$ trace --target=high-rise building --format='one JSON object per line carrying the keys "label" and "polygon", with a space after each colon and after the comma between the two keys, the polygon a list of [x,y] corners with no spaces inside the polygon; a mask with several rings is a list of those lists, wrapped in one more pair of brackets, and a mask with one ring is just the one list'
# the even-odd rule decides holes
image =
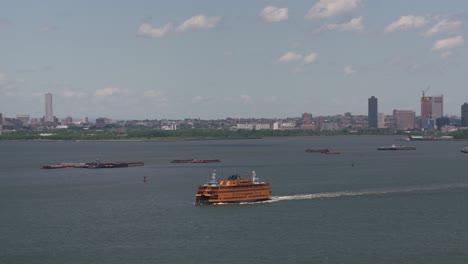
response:
{"label": "high-rise building", "polygon": [[435,96],[427,96],[423,95],[421,98],[421,123],[422,121],[421,128],[424,129],[433,129],[436,123],[435,120],[438,118],[443,117],[443,95]]}
{"label": "high-rise building", "polygon": [[431,107],[432,117],[435,121],[438,118],[443,117],[443,95],[438,95],[440,96],[433,96],[431,99]]}
{"label": "high-rise building", "polygon": [[377,128],[378,126],[378,102],[376,97],[372,96],[372,97],[368,99],[368,127],[371,128]]}
{"label": "high-rise building", "polygon": [[421,118],[424,119],[428,119],[432,118],[432,108],[431,97],[426,96],[422,96],[424,97],[421,97]]}
{"label": "high-rise building", "polygon": [[45,122],[54,122],[53,108],[52,99],[52,94],[50,93],[46,93],[45,96]]}
{"label": "high-rise building", "polygon": [[[464,127],[468,127],[468,103],[464,103],[461,107],[461,126]],[[1,113],[0,115],[1,117]]]}
{"label": "high-rise building", "polygon": [[302,123],[305,125],[311,125],[312,123],[312,114],[308,113],[303,113],[302,116]]}
{"label": "high-rise building", "polygon": [[394,110],[393,113],[394,118],[395,116],[396,122],[396,129],[399,130],[405,130],[414,129],[415,127],[415,112],[410,110]]}

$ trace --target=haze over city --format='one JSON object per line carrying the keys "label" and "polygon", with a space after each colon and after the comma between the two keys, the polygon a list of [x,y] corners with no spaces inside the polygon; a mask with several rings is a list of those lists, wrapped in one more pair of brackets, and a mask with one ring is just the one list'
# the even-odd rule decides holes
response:
{"label": "haze over city", "polygon": [[328,0],[308,1],[61,1],[4,1],[0,10],[0,48],[3,52],[0,62],[0,112],[7,117],[25,113],[38,118],[44,115],[44,93],[54,93],[54,113],[61,116],[122,118],[129,119],[175,118],[276,117],[297,116],[304,112],[320,115],[332,115],[342,113],[367,114],[367,100],[372,95],[379,98],[379,112],[390,114],[394,109],[420,111],[421,92],[429,87],[428,95],[444,95],[444,114],[460,116],[460,106],[468,100],[466,50],[464,25],[468,17],[468,2],[460,0],[436,1],[419,0],[411,1]]}

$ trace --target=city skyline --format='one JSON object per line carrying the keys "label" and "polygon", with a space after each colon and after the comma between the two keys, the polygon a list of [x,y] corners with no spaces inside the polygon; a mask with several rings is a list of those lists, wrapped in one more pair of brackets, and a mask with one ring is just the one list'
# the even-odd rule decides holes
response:
{"label": "city skyline", "polygon": [[134,2],[98,1],[65,2],[48,0],[40,2],[31,1],[27,6],[17,1],[5,1],[0,12],[0,49],[6,51],[0,62],[0,111],[5,116],[24,114],[43,117],[43,95],[50,92],[54,95],[54,110],[57,116],[96,117],[104,116],[117,119],[203,118],[212,119],[228,117],[265,118],[297,116],[306,111],[316,116],[349,113],[366,116],[368,96],[373,95],[379,99],[379,112],[390,114],[396,109],[420,112],[420,92],[431,86],[428,96],[444,94],[444,114],[460,116],[460,106],[468,100],[465,77],[468,72],[464,25],[468,17],[468,2],[459,0],[437,1],[398,1],[340,0],[231,2],[208,1],[138,1]]}

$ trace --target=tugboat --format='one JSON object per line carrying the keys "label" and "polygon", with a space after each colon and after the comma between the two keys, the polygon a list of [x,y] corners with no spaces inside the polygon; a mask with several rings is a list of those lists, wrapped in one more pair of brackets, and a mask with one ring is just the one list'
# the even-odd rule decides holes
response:
{"label": "tugboat", "polygon": [[242,179],[239,175],[235,174],[227,178],[229,179],[216,180],[216,170],[212,174],[212,179],[208,182],[198,187],[196,194],[196,204],[198,205],[222,203],[232,203],[249,202],[262,201],[271,199],[271,188],[269,184],[270,183],[262,182],[256,176],[255,171],[252,171],[252,179]]}

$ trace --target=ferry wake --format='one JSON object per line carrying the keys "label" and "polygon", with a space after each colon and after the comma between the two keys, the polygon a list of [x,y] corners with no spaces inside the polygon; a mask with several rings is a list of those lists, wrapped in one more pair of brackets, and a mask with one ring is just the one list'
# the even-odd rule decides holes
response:
{"label": "ferry wake", "polygon": [[196,205],[206,204],[227,203],[254,202],[267,200],[271,199],[272,193],[269,183],[261,182],[256,176],[255,171],[252,171],[252,179],[242,179],[239,175],[235,174],[226,179],[216,180],[216,170],[212,174],[212,179],[208,182],[198,187],[196,194]]}

